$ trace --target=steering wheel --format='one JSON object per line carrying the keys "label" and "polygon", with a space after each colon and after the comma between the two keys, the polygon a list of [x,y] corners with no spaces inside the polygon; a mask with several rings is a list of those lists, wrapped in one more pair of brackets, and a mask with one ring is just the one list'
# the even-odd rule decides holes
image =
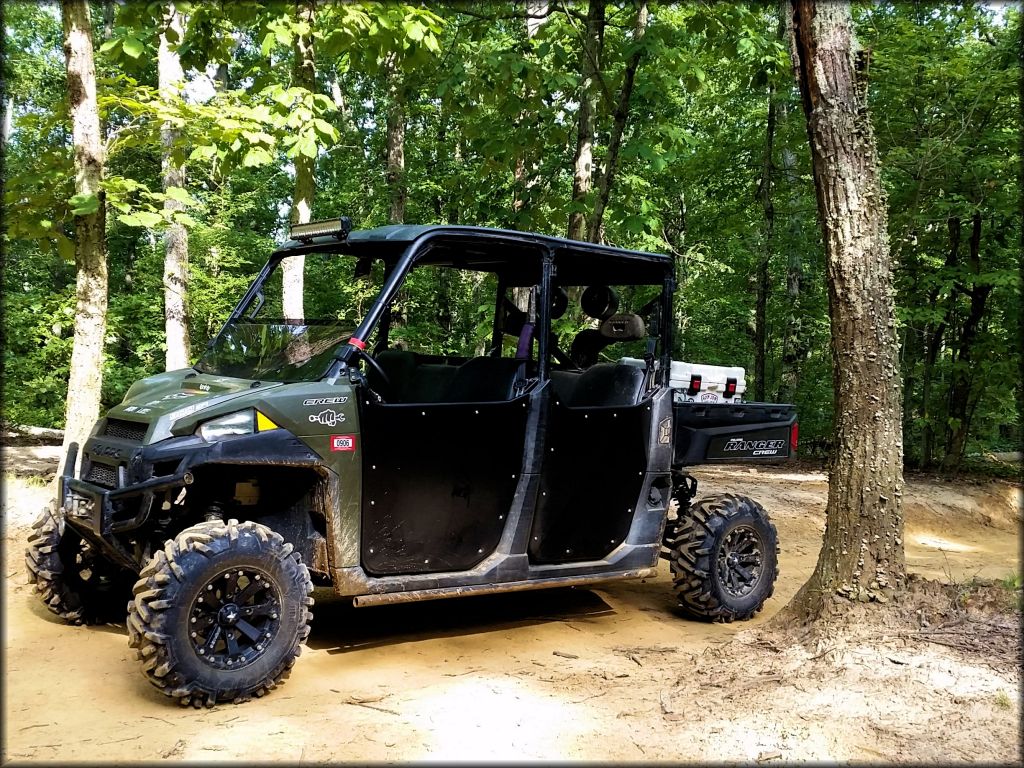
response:
{"label": "steering wheel", "polygon": [[374,390],[382,400],[387,401],[393,400],[394,390],[393,386],[383,368],[375,358],[371,354],[364,350],[354,346],[359,357],[366,361],[367,365],[371,368],[384,386]]}

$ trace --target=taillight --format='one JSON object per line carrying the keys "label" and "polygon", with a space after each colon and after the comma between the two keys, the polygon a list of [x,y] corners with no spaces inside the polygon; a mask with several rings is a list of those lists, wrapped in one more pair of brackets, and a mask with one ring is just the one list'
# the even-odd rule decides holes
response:
{"label": "taillight", "polygon": [[692,396],[695,395],[700,391],[702,383],[702,375],[691,375],[690,384],[687,393]]}
{"label": "taillight", "polygon": [[799,430],[799,426],[797,422],[794,422],[791,427],[790,436],[790,441],[791,455],[795,456],[797,452]]}
{"label": "taillight", "polygon": [[727,378],[724,391],[725,397],[732,397],[736,394],[737,386],[737,378]]}

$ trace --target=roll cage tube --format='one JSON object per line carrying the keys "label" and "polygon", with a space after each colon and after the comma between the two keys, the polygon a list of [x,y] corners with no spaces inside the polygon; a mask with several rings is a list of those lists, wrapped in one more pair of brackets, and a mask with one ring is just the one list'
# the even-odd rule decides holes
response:
{"label": "roll cage tube", "polygon": [[[413,264],[426,253],[436,240],[478,242],[482,240],[534,246],[541,252],[544,263],[550,264],[553,251],[545,242],[529,237],[515,238],[501,233],[469,232],[453,229],[434,229],[420,235],[404,251],[386,279],[383,288],[354,333],[348,344],[342,345],[335,354],[335,360],[324,379],[331,381],[336,380],[342,370],[362,348],[398,292]],[[550,267],[542,265],[542,275],[549,274],[546,281],[550,282]],[[542,292],[547,297],[547,288],[543,285]],[[546,311],[542,311],[542,317],[546,317]],[[545,367],[542,358],[541,367]]]}

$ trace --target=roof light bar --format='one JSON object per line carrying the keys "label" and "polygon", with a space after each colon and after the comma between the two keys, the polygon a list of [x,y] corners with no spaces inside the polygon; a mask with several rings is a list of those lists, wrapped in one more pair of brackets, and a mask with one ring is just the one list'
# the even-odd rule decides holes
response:
{"label": "roof light bar", "polygon": [[290,237],[295,240],[307,242],[318,236],[333,236],[340,240],[346,240],[352,229],[351,217],[343,216],[338,218],[316,221],[303,224],[292,225],[290,229]]}

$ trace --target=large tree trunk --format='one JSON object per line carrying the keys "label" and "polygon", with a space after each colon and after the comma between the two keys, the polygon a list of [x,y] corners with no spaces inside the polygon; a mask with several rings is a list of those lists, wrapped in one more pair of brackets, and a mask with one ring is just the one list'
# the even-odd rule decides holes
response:
{"label": "large tree trunk", "polygon": [[[974,348],[984,315],[987,301],[992,289],[992,285],[980,285],[975,282],[967,292],[970,298],[970,308],[960,333],[957,358],[953,373],[949,396],[946,443],[942,468],[947,471],[956,470],[963,456],[972,416],[978,400],[977,393],[972,392],[974,380],[973,370]],[[982,217],[977,211],[973,216],[971,237],[969,243],[969,267],[975,278],[981,273],[980,252]]]}
{"label": "large tree trunk", "polygon": [[[187,368],[190,360],[187,305],[188,265],[188,232],[182,224],[174,223],[168,226],[164,238],[165,252],[163,282],[164,292],[166,350],[165,363],[167,370]],[[167,8],[164,20],[174,39],[173,44],[166,33],[160,35],[158,55],[158,82],[162,97],[166,99],[183,98],[180,90],[184,83],[184,74],[176,47],[183,41],[183,18],[172,1]],[[179,138],[179,131],[167,122],[161,129],[163,181],[164,193],[172,187],[184,188],[186,182],[184,164],[178,164],[173,156],[173,149]],[[169,198],[164,201],[164,211],[184,210],[183,202]]]}
{"label": "large tree trunk", "polygon": [[761,403],[766,399],[767,319],[767,306],[770,289],[770,263],[774,246],[774,232],[775,216],[772,192],[774,169],[773,154],[777,115],[776,95],[774,86],[770,86],[768,93],[765,148],[761,174],[755,196],[761,202],[765,220],[763,252],[758,262],[755,279],[756,287],[754,341],[755,362],[754,369],[754,398]]}
{"label": "large tree trunk", "polygon": [[572,205],[580,210],[573,210],[569,215],[568,234],[569,239],[584,240],[587,235],[587,221],[583,208],[587,197],[592,187],[593,161],[593,146],[599,93],[598,84],[605,23],[605,0],[590,0],[580,59],[580,70],[581,78],[578,96],[579,103],[572,197]]}
{"label": "large tree trunk", "polygon": [[389,223],[396,224],[404,223],[407,195],[404,152],[406,123],[405,108],[405,90],[402,74],[394,57],[387,67],[388,106],[386,120],[387,160],[387,183],[390,194]]}
{"label": "large tree trunk", "polygon": [[627,62],[617,103],[603,172],[599,178],[597,194],[593,211],[588,224],[587,236],[589,241],[598,243],[603,241],[603,219],[610,197],[611,190],[618,170],[619,156],[623,137],[630,113],[630,106],[636,75],[643,56],[643,49],[640,45],[645,34],[648,21],[648,8],[646,0],[640,0],[637,13],[633,42],[635,48]]}
{"label": "large tree trunk", "polygon": [[65,430],[61,468],[71,442],[83,445],[99,416],[108,294],[107,269],[105,242],[105,195],[100,187],[105,161],[97,104],[95,71],[89,7],[86,0],[61,0],[66,65],[68,102],[72,126],[76,195],[96,196],[99,204],[95,212],[75,217],[75,255],[77,271],[77,297],[73,346],[66,404]]}
{"label": "large tree trunk", "polygon": [[855,54],[850,4],[815,0],[797,0],[792,4],[796,55],[794,63],[807,122],[817,199],[827,261],[835,401],[834,447],[829,463],[829,489],[823,545],[813,575],[783,612],[782,621],[815,619],[836,606],[838,594],[853,599],[886,601],[905,581],[902,504],[902,452],[900,383],[885,199],[880,182],[877,150],[867,110],[862,56]]}
{"label": "large tree trunk", "polygon": [[[308,23],[309,31],[305,34],[297,35],[295,40],[292,79],[293,87],[299,87],[311,92],[315,90],[315,69],[312,31],[314,23],[314,0],[296,0],[296,19]],[[300,152],[294,157],[295,181],[290,219],[292,225],[310,222],[314,193],[314,159]],[[304,256],[294,256],[282,261],[283,301],[283,310],[286,319],[304,319]]]}

